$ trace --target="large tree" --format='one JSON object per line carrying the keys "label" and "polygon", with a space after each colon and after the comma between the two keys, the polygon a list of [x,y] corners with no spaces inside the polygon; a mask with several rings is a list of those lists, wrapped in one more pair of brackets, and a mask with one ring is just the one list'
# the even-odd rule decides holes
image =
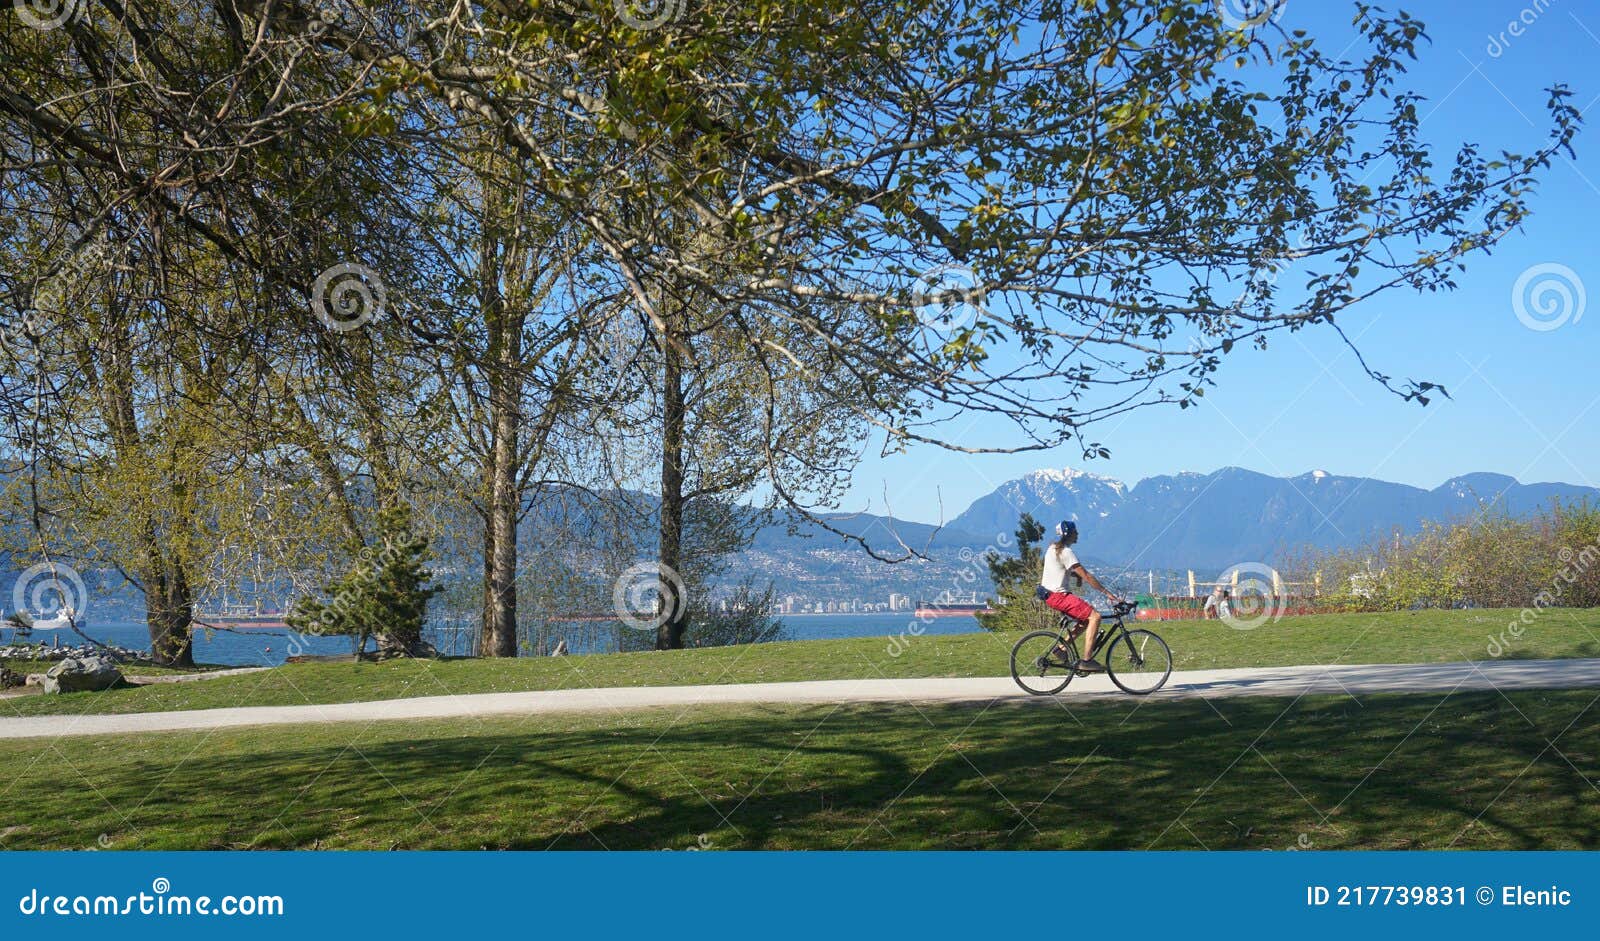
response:
{"label": "large tree", "polygon": [[[636,482],[647,497],[632,515],[635,520],[654,519],[658,611],[655,644],[659,650],[683,647],[691,613],[690,598],[709,590],[730,555],[746,547],[757,528],[775,521],[790,498],[824,504],[837,494],[866,434],[846,396],[853,383],[835,375],[825,346],[794,335],[784,318],[765,318],[758,309],[731,309],[692,289],[673,297],[671,286],[662,286],[657,308],[666,329],[659,331],[637,317],[617,331],[619,337],[639,337],[631,356],[617,357],[627,366],[624,389],[638,393],[621,395],[601,433],[614,432],[613,467],[619,483]],[[789,355],[778,356],[768,344],[783,346]]]}
{"label": "large tree", "polygon": [[[944,408],[888,417],[867,397],[860,411],[896,439],[978,450],[1084,445],[1089,422],[1145,404],[1192,401],[1227,352],[1279,330],[1333,324],[1342,310],[1388,288],[1444,289],[1468,253],[1488,248],[1525,219],[1534,173],[1571,140],[1578,120],[1562,89],[1552,90],[1550,138],[1524,153],[1487,156],[1465,145],[1443,167],[1419,133],[1418,98],[1399,82],[1426,34],[1417,20],[1358,6],[1359,57],[1329,57],[1312,37],[1268,23],[1236,28],[1202,0],[1133,0],[1107,5],[990,2],[689,4],[678,17],[648,27],[600,0],[570,6],[458,5],[430,18],[336,2],[317,15],[297,3],[243,6],[244,20],[198,8],[196,16],[249,51],[189,77],[144,28],[178,11],[161,4],[136,16],[108,4],[105,27],[68,27],[74,42],[110,56],[122,31],[136,54],[131,75],[180,140],[186,132],[201,144],[178,165],[232,159],[222,172],[182,176],[117,169],[126,189],[151,188],[215,240],[261,262],[232,232],[225,194],[251,206],[274,200],[272,166],[245,158],[314,115],[336,110],[358,133],[391,133],[397,147],[428,139],[433,128],[403,122],[420,105],[494,125],[529,167],[529,194],[557,206],[598,242],[656,330],[668,330],[649,285],[692,282],[723,303],[763,302],[867,374],[890,377]],[[0,87],[0,108],[64,156],[116,165],[117,146],[78,126],[62,100],[29,94],[32,82],[14,68]],[[184,106],[175,92],[217,93],[276,74],[317,79],[280,82],[261,111]],[[810,302],[819,298],[875,308],[883,343],[843,342]],[[937,426],[956,411],[995,414],[1022,434],[1020,443],[948,441]],[[955,297],[969,302],[970,317],[917,317]],[[74,101],[93,100],[99,80],[87,56]],[[1432,389],[1375,374],[1402,394],[1423,399]]]}
{"label": "large tree", "polygon": [[600,310],[611,305],[605,294],[586,291],[587,246],[579,230],[529,196],[523,156],[499,146],[498,133],[470,125],[461,132],[468,141],[461,164],[441,174],[458,182],[444,189],[435,209],[438,229],[426,236],[443,258],[464,259],[459,270],[450,272],[442,293],[456,298],[447,342],[436,344],[437,367],[451,419],[449,442],[440,452],[440,480],[465,470],[466,500],[481,523],[482,597],[480,652],[487,656],[517,656],[519,635],[518,596],[521,526],[540,499],[578,475],[560,459],[593,430],[584,420],[597,405],[588,379]]}
{"label": "large tree", "polygon": [[[1344,310],[1393,288],[1444,290],[1470,254],[1488,249],[1526,219],[1535,174],[1572,141],[1579,118],[1560,87],[1550,90],[1550,135],[1523,152],[1486,155],[1469,143],[1441,159],[1420,134],[1419,98],[1402,84],[1405,67],[1427,37],[1418,20],[1357,5],[1358,56],[1327,55],[1314,37],[1266,22],[1238,27],[1203,0],[1132,0],[1104,5],[1035,0],[795,5],[763,1],[690,4],[667,22],[644,24],[607,4],[457,7],[407,36],[337,22],[319,37],[319,49],[385,82],[499,126],[530,167],[532,190],[571,216],[605,250],[644,316],[664,339],[674,330],[653,285],[692,284],[719,305],[759,308],[821,343],[863,383],[855,407],[897,447],[917,441],[972,452],[1076,446],[1100,454],[1088,428],[1097,420],[1151,404],[1191,404],[1229,353],[1281,330],[1335,329]],[[818,300],[873,311],[877,342],[860,343],[857,318],[819,315]],[[1373,379],[1424,404],[1436,388],[1425,380],[1396,380],[1374,368]],[[994,417],[982,438],[956,440],[948,423],[955,415]],[[900,411],[874,393],[910,390],[926,407]],[[555,116],[586,125],[587,137],[548,137]]]}
{"label": "large tree", "polygon": [[[496,198],[536,207],[546,229],[599,252],[577,305],[624,290],[662,354],[662,390],[692,384],[696,351],[684,341],[683,310],[718,317],[717,350],[744,347],[828,390],[892,449],[920,442],[972,452],[1075,446],[1102,454],[1093,423],[1147,405],[1193,403],[1231,352],[1283,330],[1339,329],[1343,312],[1391,289],[1447,290],[1468,256],[1491,247],[1525,221],[1536,176],[1573,138],[1579,118],[1560,87],[1549,92],[1549,135],[1518,153],[1487,155],[1469,144],[1441,156],[1421,138],[1419,100],[1403,83],[1405,65],[1427,38],[1416,19],[1356,5],[1357,54],[1327,55],[1315,38],[1267,21],[1241,27],[1225,21],[1209,0],[1125,0],[1107,4],[982,0],[690,3],[662,22],[644,23],[608,1],[436,5],[166,0],[131,5],[93,0],[59,30],[0,30],[0,161],[12,220],[34,212],[31,192],[92,187],[98,206],[0,280],[10,330],[44,284],[116,220],[198,246],[224,271],[248,271],[272,329],[295,345],[292,361],[355,377],[303,410],[321,445],[307,450],[329,478],[367,474],[380,503],[422,472],[414,450],[441,426],[415,399],[447,399],[443,384],[408,383],[453,348],[457,301],[436,287],[453,258],[418,241],[439,171],[488,140],[511,185]],[[323,336],[304,304],[320,274],[361,254],[392,290],[412,298],[405,315],[377,332]],[[517,261],[516,229],[501,224],[478,256],[474,348],[514,359],[500,261]],[[506,386],[490,389],[491,451],[527,451],[518,397]],[[827,493],[787,490],[783,448],[762,448],[765,484],[795,511],[827,506]],[[1436,388],[1426,381],[1393,379],[1378,366],[1373,379],[1424,405]],[[493,648],[503,649],[503,578],[485,592]],[[509,458],[490,461],[488,501],[506,506]],[[679,473],[673,425],[663,412],[663,479]],[[976,438],[952,432],[954,417],[992,417]],[[154,323],[178,332],[184,319],[163,308]],[[7,407],[31,400],[8,383]]]}

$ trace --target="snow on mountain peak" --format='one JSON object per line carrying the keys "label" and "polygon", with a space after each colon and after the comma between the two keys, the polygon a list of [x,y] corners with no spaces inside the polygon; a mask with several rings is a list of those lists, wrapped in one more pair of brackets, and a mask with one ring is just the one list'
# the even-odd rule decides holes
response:
{"label": "snow on mountain peak", "polygon": [[1036,470],[1025,475],[1023,479],[1032,485],[1036,486],[1042,483],[1073,485],[1079,481],[1093,482],[1109,487],[1120,494],[1126,491],[1126,485],[1117,479],[1069,467],[1058,469],[1050,468]]}

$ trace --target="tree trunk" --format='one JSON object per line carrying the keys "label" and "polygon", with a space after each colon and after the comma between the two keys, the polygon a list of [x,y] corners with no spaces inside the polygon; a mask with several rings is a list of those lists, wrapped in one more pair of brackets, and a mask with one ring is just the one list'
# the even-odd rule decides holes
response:
{"label": "tree trunk", "polygon": [[152,659],[163,666],[194,667],[192,639],[192,593],[181,567],[173,564],[152,544],[148,554],[149,562],[143,576]]}
{"label": "tree trunk", "polygon": [[[153,661],[163,666],[194,667],[192,644],[193,596],[180,558],[166,550],[167,539],[157,518],[158,508],[149,504],[139,507],[142,563],[139,567],[144,591]],[[145,461],[134,402],[131,343],[126,330],[109,328],[101,347],[104,365],[102,385],[103,416],[111,432],[118,463],[129,467]],[[181,525],[186,519],[167,520],[169,526]]]}
{"label": "tree trunk", "polygon": [[497,410],[492,460],[490,505],[487,522],[485,567],[484,656],[517,657],[517,593],[516,589],[518,501],[516,497],[515,460],[517,430],[514,409]]}
{"label": "tree trunk", "polygon": [[685,418],[685,407],[680,355],[671,342],[663,342],[664,367],[661,490],[658,561],[660,568],[661,621],[657,626],[656,650],[683,649],[687,622],[687,601],[682,596],[682,541],[684,514],[683,479],[683,437]]}
{"label": "tree trunk", "polygon": [[494,656],[497,643],[498,621],[494,616],[495,583],[494,576],[494,557],[495,529],[492,516],[492,500],[493,486],[491,474],[486,474],[484,484],[485,503],[489,512],[483,517],[482,600],[480,612],[480,634],[477,655],[483,657]]}
{"label": "tree trunk", "polygon": [[513,657],[518,655],[516,606],[517,526],[519,507],[517,476],[521,388],[519,368],[521,353],[521,322],[509,312],[499,284],[501,250],[492,230],[486,230],[483,240],[483,269],[480,273],[480,304],[489,335],[489,401],[492,435],[489,458],[485,551],[483,633],[480,656]]}

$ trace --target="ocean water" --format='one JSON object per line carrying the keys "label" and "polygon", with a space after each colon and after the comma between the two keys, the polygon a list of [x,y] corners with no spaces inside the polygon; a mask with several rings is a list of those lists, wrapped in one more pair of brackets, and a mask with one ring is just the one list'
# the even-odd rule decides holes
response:
{"label": "ocean water", "polygon": [[919,618],[908,612],[891,614],[846,614],[790,615],[781,617],[792,639],[800,640],[882,636],[897,636],[904,632],[911,632],[932,635],[972,633],[982,630],[975,617],[962,615]]}
{"label": "ocean water", "polygon": [[[288,657],[298,655],[349,655],[354,649],[350,638],[297,635],[285,630],[253,630],[249,631],[197,631],[195,635],[195,658],[197,662],[233,666],[271,666],[283,663]],[[793,615],[782,617],[789,639],[801,640],[883,636],[892,637],[909,632],[929,635],[971,633],[982,630],[974,617],[954,616],[920,619],[908,612],[893,614],[845,614]],[[98,641],[139,650],[149,650],[148,628],[141,622],[119,621],[90,624],[84,631]],[[465,638],[430,630],[428,639],[444,653],[465,653]],[[31,642],[51,644],[56,633],[62,645],[75,645],[83,641],[70,631],[34,633]],[[0,629],[0,645],[12,641],[10,630]]]}

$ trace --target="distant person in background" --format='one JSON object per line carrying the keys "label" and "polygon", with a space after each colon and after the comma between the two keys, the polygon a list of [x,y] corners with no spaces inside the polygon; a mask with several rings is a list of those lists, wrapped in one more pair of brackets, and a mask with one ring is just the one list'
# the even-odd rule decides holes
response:
{"label": "distant person in background", "polygon": [[[1080,563],[1071,548],[1079,538],[1076,522],[1068,520],[1059,524],[1056,530],[1057,539],[1044,549],[1044,562],[1037,596],[1050,607],[1080,622],[1068,635],[1068,639],[1076,637],[1080,631],[1085,631],[1084,652],[1092,655],[1101,615],[1093,606],[1071,590],[1085,581],[1115,604],[1123,600],[1108,589]],[[1087,655],[1075,665],[1079,671],[1102,672],[1104,667]],[[1052,653],[1058,657],[1066,653],[1064,646],[1059,645]],[[1077,584],[1069,585],[1068,577],[1076,578]]]}
{"label": "distant person in background", "polygon": [[1203,606],[1202,619],[1218,619],[1221,615],[1221,608],[1226,597],[1224,588],[1220,584],[1215,586],[1212,592],[1207,596]]}

